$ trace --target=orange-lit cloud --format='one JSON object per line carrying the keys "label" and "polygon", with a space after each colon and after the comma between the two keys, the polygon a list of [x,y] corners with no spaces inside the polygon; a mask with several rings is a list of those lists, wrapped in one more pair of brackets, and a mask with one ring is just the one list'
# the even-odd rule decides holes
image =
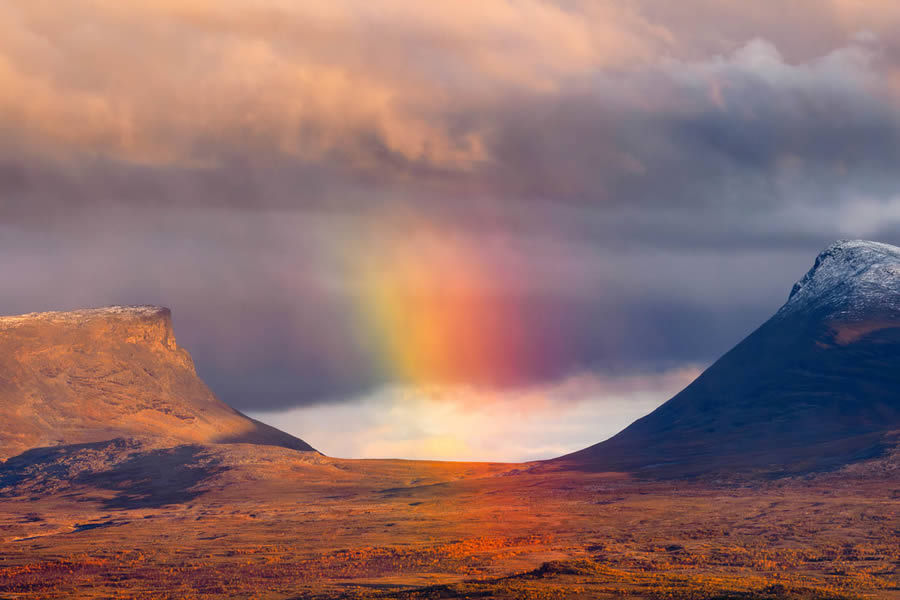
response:
{"label": "orange-lit cloud", "polygon": [[[666,8],[650,2],[565,2],[490,0],[477,3],[419,3],[408,0],[311,2],[163,1],[60,0],[54,3],[12,2],[0,6],[0,126],[44,152],[80,151],[128,160],[200,164],[237,149],[309,157],[336,156],[360,168],[383,166],[379,151],[436,167],[465,170],[492,158],[486,139],[493,124],[464,118],[459,112],[503,103],[521,93],[554,95],[587,86],[597,74],[633,71],[666,59],[695,60],[717,53],[726,54],[755,37],[771,37],[776,45],[793,46],[800,61],[828,52],[828,42],[845,43],[858,30],[888,35],[900,18],[894,2],[794,1],[782,12],[735,2],[693,0]],[[804,34],[787,36],[791,24],[802,18]],[[715,44],[703,29],[721,30]]]}
{"label": "orange-lit cloud", "polygon": [[374,4],[349,0],[338,2],[150,2],[121,3],[98,0],[65,0],[53,4],[11,3],[0,7],[0,82],[5,90],[0,106],[0,122],[46,152],[84,151],[126,160],[200,163],[239,144],[243,151],[277,152],[309,158],[335,153],[361,168],[369,167],[375,144],[408,160],[459,170],[486,158],[480,123],[459,130],[443,118],[462,103],[494,102],[500,95],[521,90],[553,93],[571,76],[648,57],[645,37],[655,31],[634,12],[618,8],[595,8],[591,17],[536,0],[515,3],[498,0],[469,5],[391,1]]}
{"label": "orange-lit cloud", "polygon": [[[74,174],[104,161],[216,172],[238,160],[263,170],[284,162],[280,173],[259,175],[259,180],[274,180],[293,167],[310,170],[323,180],[321,188],[295,190],[288,203],[303,206],[363,192],[341,188],[377,179],[414,194],[450,192],[465,196],[594,197],[610,201],[622,193],[620,179],[643,178],[655,168],[652,153],[675,141],[653,139],[658,131],[632,133],[629,128],[680,119],[711,107],[697,102],[695,84],[711,104],[726,113],[743,109],[727,102],[729,93],[745,99],[741,78],[760,76],[780,92],[792,93],[791,81],[809,81],[808,71],[823,72],[822,57],[848,57],[874,39],[869,64],[828,64],[809,95],[850,83],[852,94],[897,93],[893,24],[898,10],[887,2],[793,0],[782,12],[747,3],[692,0],[669,6],[647,1],[566,2],[489,0],[475,4],[342,0],[328,3],[269,0],[262,2],[61,0],[51,5],[35,1],[0,5],[0,123],[5,135],[0,152],[72,164]],[[846,80],[855,70],[874,81],[869,90]],[[684,74],[707,69],[704,80],[684,86]],[[778,81],[766,80],[762,70],[782,75]],[[773,48],[769,64],[759,51]]]}

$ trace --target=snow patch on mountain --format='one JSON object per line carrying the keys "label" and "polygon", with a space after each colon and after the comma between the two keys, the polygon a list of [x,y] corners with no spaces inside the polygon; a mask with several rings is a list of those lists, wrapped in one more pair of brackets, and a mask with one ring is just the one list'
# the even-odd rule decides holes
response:
{"label": "snow patch on mountain", "polygon": [[883,243],[861,240],[841,240],[831,245],[818,255],[813,266],[807,274],[794,285],[787,302],[779,312],[783,314],[803,310],[827,311],[830,316],[852,318],[875,310],[881,313],[900,311],[900,248]]}

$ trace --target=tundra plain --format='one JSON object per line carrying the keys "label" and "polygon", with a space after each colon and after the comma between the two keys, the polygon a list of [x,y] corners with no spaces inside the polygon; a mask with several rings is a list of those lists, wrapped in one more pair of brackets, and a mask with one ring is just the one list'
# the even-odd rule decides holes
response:
{"label": "tundra plain", "polygon": [[116,441],[35,451],[24,460],[8,460],[0,479],[0,598],[190,598],[194,599],[385,598],[900,598],[900,492],[897,454],[830,472],[764,480],[644,480],[633,475],[591,472],[560,463],[504,464],[332,459],[313,452],[249,445],[187,445],[152,450],[135,441]]}

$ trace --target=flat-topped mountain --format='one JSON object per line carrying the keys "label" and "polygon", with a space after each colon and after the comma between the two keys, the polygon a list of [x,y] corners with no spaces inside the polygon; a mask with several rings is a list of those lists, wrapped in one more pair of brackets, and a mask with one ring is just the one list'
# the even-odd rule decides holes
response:
{"label": "flat-topped mountain", "polygon": [[900,248],[868,241],[838,241],[818,255],[811,270],[793,287],[787,302],[773,317],[705,371],[683,391],[609,440],[556,460],[590,469],[686,475],[740,470],[779,473],[824,469],[875,456],[897,443],[900,430]]}
{"label": "flat-topped mountain", "polygon": [[249,443],[278,446],[305,451],[314,450],[302,440],[251,419],[221,402],[197,375],[189,353],[176,344],[169,309],[151,306],[114,307],[66,312],[37,313],[0,318],[0,459],[14,456],[30,448],[96,442],[122,437],[149,439],[163,444],[202,443]]}

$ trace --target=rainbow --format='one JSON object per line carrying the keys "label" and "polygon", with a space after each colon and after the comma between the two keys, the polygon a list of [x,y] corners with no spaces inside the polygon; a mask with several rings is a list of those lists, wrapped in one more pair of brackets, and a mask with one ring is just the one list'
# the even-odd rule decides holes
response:
{"label": "rainbow", "polygon": [[490,259],[490,252],[467,241],[444,234],[425,223],[417,220],[408,235],[381,239],[372,246],[356,246],[355,276],[358,286],[356,312],[359,326],[375,342],[380,370],[392,380],[416,384],[458,383],[500,385],[519,380],[533,365],[533,352],[525,337],[527,326],[525,316],[498,284],[503,275]]}

